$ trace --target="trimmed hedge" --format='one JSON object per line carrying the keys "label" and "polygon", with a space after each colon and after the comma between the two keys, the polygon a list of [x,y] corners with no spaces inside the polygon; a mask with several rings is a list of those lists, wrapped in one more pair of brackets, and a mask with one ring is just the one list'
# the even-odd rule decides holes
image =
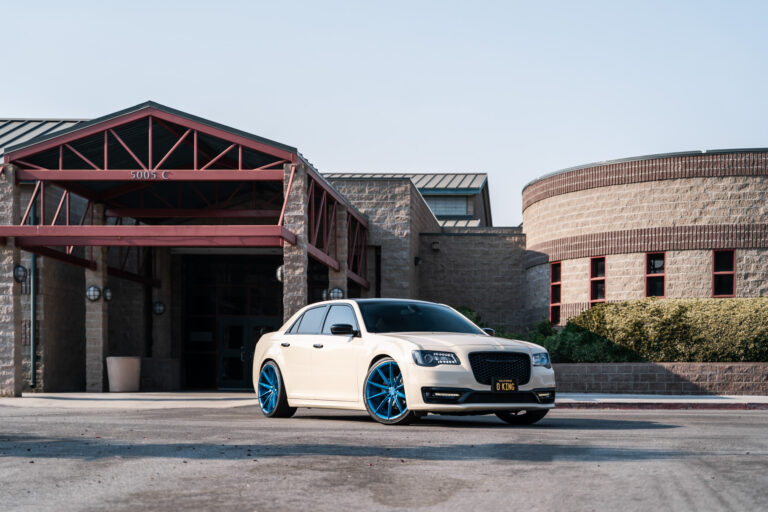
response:
{"label": "trimmed hedge", "polygon": [[768,361],[768,298],[738,299],[648,299],[602,304],[583,312],[568,322],[574,326],[595,335],[637,355],[640,359],[655,362],[735,362]]}
{"label": "trimmed hedge", "polygon": [[738,299],[649,299],[600,304],[571,319],[563,329],[555,329],[546,321],[539,322],[533,331],[522,334],[499,332],[501,336],[531,341],[547,348],[555,363],[622,362],[648,361],[655,362],[768,362],[768,298]]}

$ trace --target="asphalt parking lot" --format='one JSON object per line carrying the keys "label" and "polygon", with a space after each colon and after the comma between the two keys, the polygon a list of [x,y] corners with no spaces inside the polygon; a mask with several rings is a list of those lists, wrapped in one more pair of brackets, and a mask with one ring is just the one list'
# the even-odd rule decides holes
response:
{"label": "asphalt parking lot", "polygon": [[303,409],[291,420],[266,420],[253,405],[226,408],[82,409],[12,407],[0,405],[0,501],[2,510],[135,510],[139,509],[296,510],[623,510],[764,510],[768,501],[768,411],[738,411],[556,410],[533,427],[509,427],[492,417],[430,417],[409,427],[385,427],[372,422],[363,414]]}

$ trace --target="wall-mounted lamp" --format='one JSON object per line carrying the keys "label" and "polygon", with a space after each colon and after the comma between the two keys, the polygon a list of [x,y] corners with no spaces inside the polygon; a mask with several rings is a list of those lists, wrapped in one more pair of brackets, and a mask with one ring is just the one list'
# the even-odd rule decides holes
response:
{"label": "wall-mounted lamp", "polygon": [[152,306],[152,310],[155,315],[162,315],[165,311],[166,308],[164,303],[160,301],[155,301]]}
{"label": "wall-mounted lamp", "polygon": [[107,302],[111,301],[111,300],[113,296],[111,288],[105,287],[102,292],[103,298]]}
{"label": "wall-mounted lamp", "polygon": [[276,278],[278,282],[282,283],[284,278],[284,267],[285,266],[281,265],[277,267],[276,272]]}
{"label": "wall-mounted lamp", "polygon": [[434,251],[439,251],[440,249],[440,242],[438,241],[433,241],[431,244],[431,249]]}
{"label": "wall-mounted lamp", "polygon": [[336,288],[331,289],[328,294],[330,299],[333,300],[343,299],[344,297],[344,293],[342,289],[338,287],[334,287]]}
{"label": "wall-mounted lamp", "polygon": [[28,273],[27,269],[23,266],[18,264],[14,266],[13,273],[14,278],[16,282],[21,283],[25,282],[27,277]]}
{"label": "wall-mounted lamp", "polygon": [[101,296],[101,290],[97,285],[92,285],[87,288],[86,293],[86,297],[89,301],[93,302],[98,300]]}

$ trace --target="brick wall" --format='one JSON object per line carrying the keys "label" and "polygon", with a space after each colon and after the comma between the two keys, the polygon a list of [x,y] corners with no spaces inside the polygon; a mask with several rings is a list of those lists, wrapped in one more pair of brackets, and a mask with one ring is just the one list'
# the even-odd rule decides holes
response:
{"label": "brick wall", "polygon": [[768,177],[763,176],[680,179],[607,186],[554,196],[534,203],[523,211],[523,225],[528,238],[529,248],[534,248],[545,242],[579,235],[640,229],[657,226],[744,225],[765,223],[768,216]]}
{"label": "brick wall", "polygon": [[609,363],[557,364],[553,365],[556,373],[557,391],[563,393],[624,393],[647,394],[710,394],[733,395],[768,395],[768,363]]}
{"label": "brick wall", "polygon": [[524,310],[524,317],[530,321],[529,326],[543,319],[549,319],[549,303],[550,305],[549,291],[550,275],[549,264],[538,265],[525,269],[525,274],[524,287],[525,291]]}
{"label": "brick wall", "polygon": [[419,294],[418,271],[415,267],[415,257],[420,254],[418,236],[421,231],[439,231],[439,226],[425,202],[409,178],[356,179],[352,178],[333,178],[328,181],[362,213],[369,218],[368,245],[381,247],[381,293],[383,297],[417,298]]}
{"label": "brick wall", "polygon": [[[422,234],[420,238],[420,252],[421,262],[419,266],[420,299],[446,303],[454,307],[465,306],[476,310],[486,324],[515,331],[540,318],[527,318],[524,306],[524,284],[523,273],[524,237],[512,228],[487,228],[479,231],[456,229],[446,230],[442,233]],[[432,250],[433,241],[439,244],[439,250]]]}
{"label": "brick wall", "polygon": [[[667,298],[712,298],[712,250],[694,250],[689,251],[669,251],[665,253],[665,281]],[[606,301],[615,301],[641,299],[645,297],[645,253],[606,255]],[[585,309],[589,301],[589,257],[561,261],[561,323]],[[736,296],[746,298],[768,296],[768,249],[739,250],[736,253]],[[547,282],[541,276],[536,282],[527,284],[527,300],[533,305],[537,300],[537,294],[549,295]],[[531,267],[525,272],[528,277],[546,273],[548,280],[549,264]]]}
{"label": "brick wall", "polygon": [[681,154],[657,157],[640,157],[603,164],[590,165],[569,169],[535,181],[523,189],[523,210],[541,200],[558,195],[599,187],[684,178],[720,176],[768,176],[768,154],[765,150],[736,152],[732,151]]}

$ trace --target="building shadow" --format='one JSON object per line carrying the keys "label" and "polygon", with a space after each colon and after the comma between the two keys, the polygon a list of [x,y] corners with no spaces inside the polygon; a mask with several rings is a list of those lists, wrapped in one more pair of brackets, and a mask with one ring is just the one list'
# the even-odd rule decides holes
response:
{"label": "building shadow", "polygon": [[386,458],[417,461],[502,461],[543,462],[558,460],[568,460],[588,462],[601,461],[639,461],[673,459],[701,455],[696,453],[681,451],[570,444],[524,443],[450,444],[411,446],[365,446],[353,444],[325,443],[308,443],[229,445],[206,443],[138,443],[120,442],[103,439],[82,439],[62,437],[44,437],[26,434],[4,435],[0,440],[0,458],[15,457],[26,459],[61,459],[90,461],[117,458],[131,459],[164,458],[183,460],[249,460],[278,459],[286,457],[312,457],[323,456],[353,458]]}

